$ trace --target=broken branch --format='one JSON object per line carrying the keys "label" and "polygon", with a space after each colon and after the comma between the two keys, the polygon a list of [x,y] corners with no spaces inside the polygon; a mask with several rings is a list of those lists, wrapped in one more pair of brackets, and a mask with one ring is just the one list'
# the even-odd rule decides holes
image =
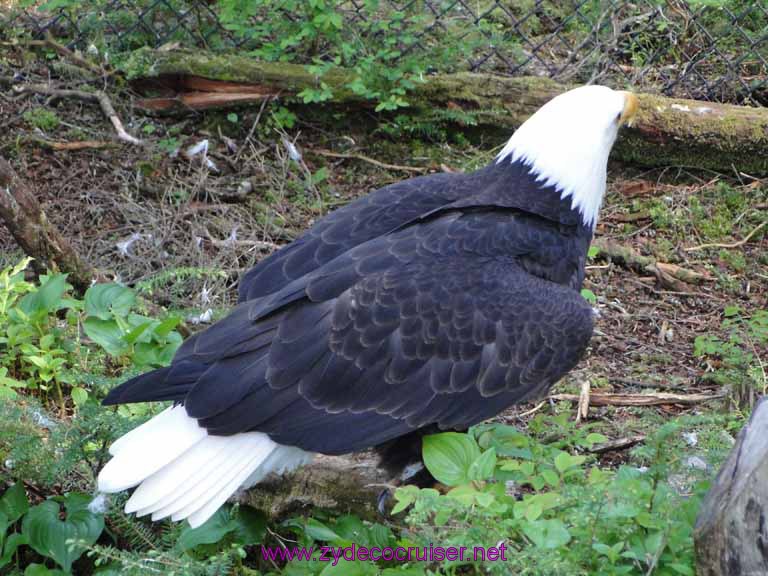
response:
{"label": "broken branch", "polygon": [[94,275],[92,268],[80,258],[69,243],[49,220],[33,193],[5,159],[0,158],[0,217],[25,253],[34,258],[33,265],[39,274],[47,268],[69,273],[68,279],[79,292],[84,292],[92,282]]}
{"label": "broken branch", "polygon": [[681,283],[694,284],[699,284],[703,282],[713,280],[708,275],[672,264],[659,262],[652,257],[639,254],[631,248],[608,240],[598,238],[592,242],[592,246],[598,248],[600,254],[607,256],[610,260],[615,261],[639,272],[652,274],[664,287],[681,292],[687,292],[687,287]]}
{"label": "broken branch", "polygon": [[[591,392],[589,400],[591,406],[646,406],[672,404],[694,404],[722,398],[723,394],[677,394],[669,393],[637,394],[605,393]],[[566,401],[578,403],[582,395],[572,394],[556,394],[548,397],[557,401]]]}
{"label": "broken branch", "polygon": [[765,220],[748,234],[741,240],[730,244],[720,243],[703,244],[701,245],[685,249],[688,252],[701,250],[709,248],[717,248],[730,249],[739,247],[745,244],[759,231],[768,223],[768,220]]}
{"label": "broken branch", "polygon": [[135,145],[141,145],[141,141],[128,133],[125,129],[107,94],[100,90],[93,92],[87,92],[79,90],[65,89],[57,89],[50,86],[39,84],[28,84],[15,87],[16,92],[22,94],[34,93],[47,95],[56,98],[73,98],[98,103],[103,113],[109,120],[112,124],[117,134],[119,140]]}

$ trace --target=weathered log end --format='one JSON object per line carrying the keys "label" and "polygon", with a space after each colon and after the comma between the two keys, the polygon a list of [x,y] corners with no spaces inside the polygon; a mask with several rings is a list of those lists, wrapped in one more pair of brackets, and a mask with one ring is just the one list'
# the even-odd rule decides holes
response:
{"label": "weathered log end", "polygon": [[698,517],[694,533],[697,571],[698,576],[760,576],[768,574],[768,398],[764,398],[757,404],[749,421],[740,434],[727,460],[721,469],[705,499]]}
{"label": "weathered log end", "polygon": [[264,511],[273,519],[280,519],[309,512],[316,507],[331,510],[337,514],[353,513],[365,519],[380,520],[377,505],[378,496],[386,487],[389,479],[385,471],[378,467],[376,455],[368,453],[345,456],[318,456],[313,463],[281,477],[270,477],[253,488],[241,497],[240,501]]}

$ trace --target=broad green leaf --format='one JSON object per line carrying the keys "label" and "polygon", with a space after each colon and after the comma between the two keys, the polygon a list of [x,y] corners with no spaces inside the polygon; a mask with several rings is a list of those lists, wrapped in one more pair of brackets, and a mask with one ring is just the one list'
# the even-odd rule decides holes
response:
{"label": "broad green leaf", "polygon": [[0,512],[5,515],[9,524],[13,524],[29,510],[29,503],[24,489],[22,483],[16,483],[7,489],[0,498]]}
{"label": "broad green leaf", "polygon": [[194,528],[187,525],[182,532],[177,542],[177,547],[183,551],[190,550],[200,545],[207,544],[212,544],[220,541],[230,533],[236,530],[236,524],[231,521],[229,510],[223,506],[217,510],[208,520],[198,527]]}
{"label": "broad green leaf", "polygon": [[103,348],[109,354],[113,356],[120,356],[124,354],[128,351],[128,346],[122,337],[123,333],[118,324],[113,320],[104,320],[94,316],[86,318],[83,324],[86,335]]}
{"label": "broad green leaf", "polygon": [[471,464],[468,475],[471,480],[486,480],[492,478],[494,474],[496,465],[496,452],[494,448],[490,448],[484,452]]}
{"label": "broad green leaf", "polygon": [[0,555],[0,569],[12,561],[17,550],[20,546],[29,544],[25,535],[17,533],[12,533],[5,541],[5,543],[2,549],[2,555]]}
{"label": "broad green leaf", "polygon": [[80,387],[74,387],[71,391],[71,395],[72,399],[76,406],[80,407],[85,404],[88,398],[88,392],[84,388]]}
{"label": "broad green leaf", "polygon": [[36,291],[25,295],[19,303],[19,307],[23,312],[29,316],[39,313],[46,313],[54,311],[58,309],[60,302],[67,288],[66,278],[68,274],[55,274],[47,277],[46,279]]}
{"label": "broad green leaf", "polygon": [[86,291],[85,298],[85,310],[87,315],[96,317],[104,320],[108,320],[115,316],[126,316],[135,303],[136,297],[133,291],[127,287],[112,283],[106,284],[97,284],[92,286]]}
{"label": "broad green leaf", "polygon": [[525,534],[538,548],[553,549],[566,545],[571,540],[571,536],[563,522],[557,519],[547,519],[524,523],[522,527]]}
{"label": "broad green leaf", "polygon": [[[104,529],[104,516],[94,514],[87,509],[92,497],[87,495],[74,493],[61,498],[47,500],[29,510],[22,521],[22,532],[27,538],[31,547],[41,555],[51,558],[67,571],[71,570],[72,563],[84,553],[83,547],[71,546],[66,541],[71,540],[82,541],[87,545],[94,544]],[[62,500],[66,511],[64,519],[60,519],[61,507],[57,500]]]}
{"label": "broad green leaf", "polygon": [[34,563],[28,565],[24,572],[24,576],[69,576],[67,573],[60,570],[54,570],[47,568],[45,565]]}
{"label": "broad green leaf", "polygon": [[314,518],[309,518],[306,523],[305,530],[306,535],[315,540],[321,541],[332,542],[342,540],[342,537],[329,527]]}
{"label": "broad green leaf", "polygon": [[469,471],[473,462],[479,458],[480,451],[474,438],[466,434],[447,432],[424,437],[422,444],[422,450],[424,463],[432,476],[442,483],[448,486],[457,486],[470,481]]}
{"label": "broad green leaf", "polygon": [[575,455],[571,455],[563,451],[556,456],[554,462],[556,468],[561,474],[570,469],[580,465],[587,459],[583,456]]}
{"label": "broad green leaf", "polygon": [[239,506],[236,516],[232,519],[235,525],[236,542],[247,545],[253,545],[263,542],[267,526],[267,517],[263,512],[249,506]]}

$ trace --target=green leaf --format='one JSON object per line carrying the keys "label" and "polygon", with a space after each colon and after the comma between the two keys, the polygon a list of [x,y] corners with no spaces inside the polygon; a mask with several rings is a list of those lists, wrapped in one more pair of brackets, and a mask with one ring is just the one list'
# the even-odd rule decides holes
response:
{"label": "green leaf", "polygon": [[556,468],[561,474],[570,469],[581,465],[587,458],[583,456],[573,456],[562,450],[556,457],[554,463]]}
{"label": "green leaf", "polygon": [[479,458],[480,451],[474,438],[466,434],[451,432],[437,434],[424,437],[422,444],[422,448],[424,464],[435,479],[448,486],[457,486],[470,481],[469,470],[473,462]]}
{"label": "green leaf", "polygon": [[597,298],[595,294],[591,290],[584,288],[582,289],[581,290],[581,295],[585,300],[591,304],[595,304],[597,302]]}
{"label": "green leaf", "polygon": [[71,395],[72,399],[76,406],[80,407],[86,403],[89,395],[85,389],[81,387],[74,387],[71,391]]}
{"label": "green leaf", "polygon": [[113,283],[107,284],[97,284],[92,286],[86,291],[85,298],[85,311],[88,316],[94,316],[103,320],[109,320],[114,316],[126,316],[135,304],[136,296],[132,290],[124,286]]}
{"label": "green leaf", "polygon": [[24,576],[68,576],[67,573],[60,570],[54,570],[47,568],[45,565],[34,563],[28,565],[24,572]]}
{"label": "green leaf", "polygon": [[235,530],[236,542],[246,545],[253,545],[263,542],[267,527],[267,517],[263,512],[249,506],[240,506],[237,510],[236,516],[233,519],[236,528]]}
{"label": "green leaf", "polygon": [[305,526],[305,534],[314,540],[332,542],[342,540],[341,536],[321,522],[313,518],[309,518]]}
{"label": "green leaf", "polygon": [[235,523],[231,521],[229,510],[225,507],[221,507],[205,522],[196,528],[193,528],[187,525],[179,537],[177,542],[177,546],[180,550],[185,551],[190,550],[200,545],[217,543],[224,539],[228,534],[236,530],[237,527]]}
{"label": "green leaf", "polygon": [[[94,514],[87,509],[91,499],[89,495],[73,493],[62,498],[50,499],[30,509],[26,514],[22,522],[22,532],[28,539],[30,546],[41,555],[51,558],[67,571],[71,570],[72,563],[86,551],[80,546],[70,546],[67,541],[72,540],[81,541],[88,545],[94,544],[104,529],[104,516]],[[56,500],[62,500],[66,511],[64,519],[60,519],[60,503]]]}
{"label": "green leaf", "polygon": [[22,483],[16,483],[8,488],[0,498],[0,512],[5,515],[9,524],[13,524],[29,510],[29,503],[24,489]]}
{"label": "green leaf", "polygon": [[123,332],[115,320],[104,320],[94,316],[86,318],[83,324],[85,332],[88,337],[99,345],[109,354],[113,356],[120,356],[126,353],[129,348],[123,337]]}
{"label": "green leaf", "polygon": [[340,558],[337,564],[329,564],[320,572],[320,576],[375,576],[380,573],[376,565],[372,563],[364,563],[358,560],[348,561]]}
{"label": "green leaf", "polygon": [[391,512],[393,515],[401,512],[415,502],[419,492],[419,488],[412,485],[408,485],[396,488],[394,496],[396,500],[396,503]]}
{"label": "green leaf", "polygon": [[471,465],[469,469],[468,475],[471,480],[486,480],[493,477],[496,465],[496,452],[494,448],[490,448],[481,454]]}
{"label": "green leaf", "polygon": [[67,288],[66,278],[68,274],[55,274],[47,277],[47,278],[36,291],[25,295],[19,303],[19,307],[23,312],[29,316],[39,313],[47,313],[57,310],[60,302]]}
{"label": "green leaf", "polygon": [[12,561],[17,549],[23,545],[28,545],[28,540],[24,534],[13,533],[8,537],[2,550],[3,552],[1,557],[0,555],[0,569]]}
{"label": "green leaf", "polygon": [[524,523],[522,528],[525,534],[538,548],[553,549],[566,545],[571,540],[571,536],[563,522],[557,519],[549,519]]}

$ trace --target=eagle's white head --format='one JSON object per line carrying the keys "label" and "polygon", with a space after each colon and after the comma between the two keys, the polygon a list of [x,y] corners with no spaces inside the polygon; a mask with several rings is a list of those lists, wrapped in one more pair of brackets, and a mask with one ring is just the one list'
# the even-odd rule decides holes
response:
{"label": "eagle's white head", "polygon": [[543,106],[516,131],[498,156],[496,162],[520,160],[530,166],[538,181],[558,188],[562,198],[572,197],[572,208],[579,211],[586,226],[594,228],[606,187],[607,160],[620,126],[631,123],[637,111],[639,99],[630,92],[618,91],[602,86],[583,86],[558,95]]}

